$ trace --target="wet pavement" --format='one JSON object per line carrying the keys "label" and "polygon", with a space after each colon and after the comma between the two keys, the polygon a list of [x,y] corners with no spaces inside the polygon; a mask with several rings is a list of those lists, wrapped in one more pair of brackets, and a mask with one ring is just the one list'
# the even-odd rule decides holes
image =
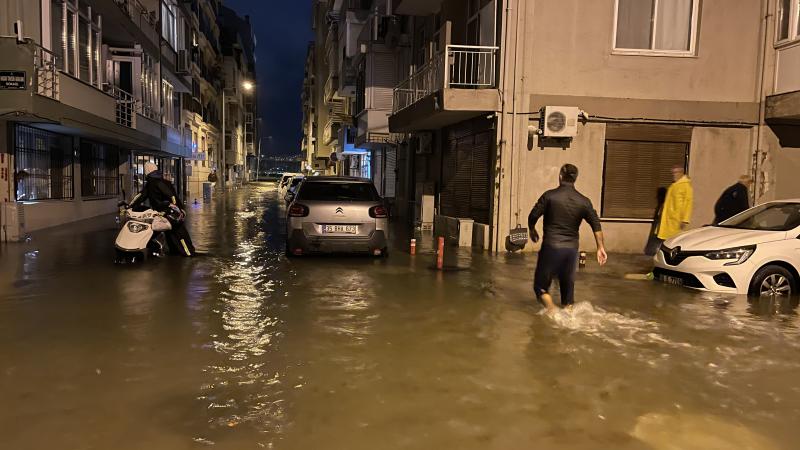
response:
{"label": "wet pavement", "polygon": [[189,219],[196,247],[209,255],[191,259],[171,258],[122,267],[112,265],[113,220],[112,216],[35,234],[32,242],[0,248],[0,448],[17,449],[258,449],[586,449],[793,449],[800,440],[800,333],[796,302],[757,301],[692,292],[651,282],[623,280],[624,275],[646,266],[646,260],[612,255],[612,263],[602,269],[592,264],[580,274],[575,312],[544,315],[530,298],[534,256],[449,252],[447,264],[461,269],[440,273],[430,270],[433,259],[430,242],[424,242],[415,258],[396,247],[388,259],[334,257],[287,259],[283,253],[283,209],[272,184],[258,184],[234,191],[209,204],[193,206]]}

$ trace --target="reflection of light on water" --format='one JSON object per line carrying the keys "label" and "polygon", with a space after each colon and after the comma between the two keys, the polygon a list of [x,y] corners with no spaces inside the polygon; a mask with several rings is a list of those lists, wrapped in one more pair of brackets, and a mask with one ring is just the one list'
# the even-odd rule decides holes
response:
{"label": "reflection of light on water", "polygon": [[[280,434],[285,425],[284,401],[282,387],[282,374],[265,367],[264,358],[273,348],[280,333],[280,322],[271,312],[277,283],[273,279],[276,256],[269,254],[265,246],[266,240],[259,217],[263,217],[263,208],[248,206],[252,211],[242,211],[244,197],[232,197],[229,208],[239,211],[231,222],[235,247],[231,258],[217,259],[217,282],[220,287],[218,313],[221,317],[222,333],[213,337],[212,347],[222,358],[217,364],[208,366],[206,370],[212,377],[212,381],[204,386],[200,399],[204,401],[211,416],[210,422],[213,428],[225,429],[246,424],[260,432],[270,435]],[[257,189],[251,189],[249,194],[255,198],[262,198],[264,193]]]}
{"label": "reflection of light on water", "polygon": [[375,314],[366,314],[372,307],[372,302],[376,297],[371,277],[365,276],[363,272],[355,270],[338,274],[337,283],[337,289],[333,289],[327,284],[313,287],[310,297],[315,299],[316,308],[319,310],[318,323],[324,331],[348,337],[355,343],[363,342],[372,332],[372,324],[379,316]]}

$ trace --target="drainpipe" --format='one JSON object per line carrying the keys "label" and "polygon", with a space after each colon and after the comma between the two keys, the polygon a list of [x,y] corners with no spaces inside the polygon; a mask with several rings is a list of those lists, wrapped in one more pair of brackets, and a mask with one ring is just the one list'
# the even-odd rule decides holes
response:
{"label": "drainpipe", "polygon": [[[753,186],[750,195],[754,206],[758,198],[759,176],[762,158],[761,151],[761,131],[765,121],[765,102],[764,91],[765,75],[769,42],[769,19],[771,16],[769,9],[769,0],[762,0],[762,17],[763,25],[762,29],[763,39],[763,44],[761,50],[761,60],[760,75],[758,76],[759,84],[758,92],[759,118],[756,133],[756,143],[753,152],[753,162],[752,169]],[[761,189],[763,195],[766,186]]]}

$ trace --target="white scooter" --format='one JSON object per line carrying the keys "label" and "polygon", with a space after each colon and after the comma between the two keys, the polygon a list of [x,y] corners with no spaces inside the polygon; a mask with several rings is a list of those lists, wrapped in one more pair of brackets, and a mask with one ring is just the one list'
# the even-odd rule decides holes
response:
{"label": "white scooter", "polygon": [[164,257],[166,249],[166,239],[164,233],[172,229],[170,221],[161,213],[151,209],[140,212],[130,210],[126,202],[120,202],[119,207],[119,222],[121,226],[120,230],[115,241],[116,255],[115,262],[119,264],[129,263],[135,263],[138,258],[145,259],[149,256]]}

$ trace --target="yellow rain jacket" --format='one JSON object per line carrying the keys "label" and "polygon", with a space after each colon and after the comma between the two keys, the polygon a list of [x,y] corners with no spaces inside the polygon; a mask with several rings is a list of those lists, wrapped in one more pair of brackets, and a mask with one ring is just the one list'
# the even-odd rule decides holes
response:
{"label": "yellow rain jacket", "polygon": [[693,191],[690,180],[685,174],[682,178],[675,182],[669,187],[663,208],[658,231],[658,238],[664,240],[670,239],[681,232],[681,223],[689,223],[691,217],[693,204]]}

